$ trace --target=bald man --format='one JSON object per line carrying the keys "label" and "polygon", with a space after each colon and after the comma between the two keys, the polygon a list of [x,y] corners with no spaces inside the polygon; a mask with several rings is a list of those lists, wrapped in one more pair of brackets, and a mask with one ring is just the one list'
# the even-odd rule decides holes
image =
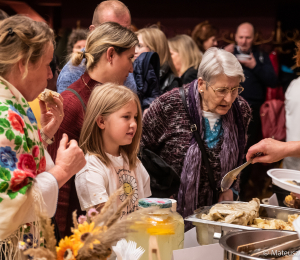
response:
{"label": "bald man", "polygon": [[[89,28],[90,31],[92,31],[99,25],[105,22],[116,22],[125,27],[130,28],[131,24],[131,17],[129,9],[120,1],[116,0],[108,0],[100,3],[96,8],[93,16],[92,23]],[[69,86],[80,78],[84,73],[86,69],[85,64],[85,58],[80,66],[73,66],[69,61],[64,67],[60,73],[57,82],[57,92],[61,93],[66,90]],[[132,73],[129,74],[124,84],[126,86],[136,93],[137,89],[135,81]]]}
{"label": "bald man", "polygon": [[241,52],[246,53],[248,53],[250,50],[252,46],[254,38],[254,28],[252,24],[248,23],[244,23],[240,25],[239,25],[236,32],[235,39],[237,43],[237,45]]}
{"label": "bald man", "polygon": [[110,1],[105,1],[99,4],[96,8],[94,12],[92,23],[89,28],[91,32],[95,27],[105,22],[116,22],[123,26],[123,27],[130,28],[131,24],[131,18],[129,10],[122,2],[115,0],[108,0]]}
{"label": "bald man", "polygon": [[[243,23],[238,26],[235,36],[236,45],[232,44],[228,45],[224,49],[235,54],[243,67],[246,79],[246,80],[242,85],[245,89],[241,95],[247,100],[250,105],[261,105],[265,101],[266,91],[266,87],[276,87],[276,75],[270,60],[267,54],[261,51],[257,48],[253,46],[254,37],[255,33],[253,25],[249,23]],[[245,54],[249,56],[245,59],[239,59],[239,54]]]}
{"label": "bald man", "polygon": [[[266,91],[267,87],[276,88],[277,77],[267,53],[263,52],[253,45],[255,33],[253,25],[249,23],[243,23],[238,26],[235,37],[236,45],[230,45],[224,48],[235,54],[239,60],[243,68],[246,80],[240,84],[244,87],[244,91],[241,94],[249,104],[252,110],[252,118],[248,130],[248,141],[246,149],[258,142],[262,139],[262,135],[260,115],[260,106],[264,103],[266,96]],[[241,176],[241,193],[244,190],[244,186],[248,181],[252,167],[250,166],[244,170]],[[243,54],[250,55],[245,59],[239,59],[239,54]]]}
{"label": "bald man", "polygon": [[253,42],[254,38],[254,34],[255,34],[253,25],[249,23],[242,23],[242,24],[238,26],[235,36],[235,40],[237,44],[237,46],[234,44],[230,44],[223,49],[227,50],[229,52],[234,53],[235,46],[236,47],[238,47],[242,53],[248,53],[251,49]]}

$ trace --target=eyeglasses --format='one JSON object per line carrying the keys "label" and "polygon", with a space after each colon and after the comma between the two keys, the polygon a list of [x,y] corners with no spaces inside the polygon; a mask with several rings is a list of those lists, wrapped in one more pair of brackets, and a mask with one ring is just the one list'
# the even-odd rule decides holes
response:
{"label": "eyeglasses", "polygon": [[236,96],[242,93],[244,89],[243,87],[239,85],[240,86],[231,89],[224,87],[219,88],[215,89],[213,88],[209,85],[208,84],[206,85],[212,88],[212,89],[216,95],[218,97],[222,97],[226,96],[229,92],[231,92],[231,96]]}

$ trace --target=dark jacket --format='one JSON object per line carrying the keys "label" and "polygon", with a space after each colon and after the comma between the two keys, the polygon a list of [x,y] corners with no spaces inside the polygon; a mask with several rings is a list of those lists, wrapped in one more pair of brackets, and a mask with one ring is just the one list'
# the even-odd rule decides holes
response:
{"label": "dark jacket", "polygon": [[[267,53],[261,51],[257,48],[252,48],[252,52],[257,64],[253,69],[247,68],[249,67],[242,66],[244,71],[246,81],[240,84],[244,87],[244,91],[240,94],[249,104],[256,105],[260,105],[264,103],[266,96],[266,88],[268,87],[275,88],[277,81],[277,77],[268,55]],[[238,54],[238,52],[235,48],[234,55]]]}
{"label": "dark jacket", "polygon": [[197,70],[193,67],[191,67],[189,68],[185,71],[181,77],[182,83],[182,84],[186,84],[190,83],[196,79],[197,79]]}
{"label": "dark jacket", "polygon": [[142,111],[148,108],[153,100],[160,95],[159,80],[159,76],[160,62],[158,54],[154,52],[146,52],[141,54],[140,54],[138,58],[134,61],[133,68],[134,68],[133,73],[134,77],[137,87],[137,94],[140,100]]}
{"label": "dark jacket", "polygon": [[162,65],[160,69],[160,78],[159,83],[161,92],[164,93],[171,90],[182,86],[182,82],[180,78],[176,77],[172,71],[169,65],[165,63],[165,64]]}

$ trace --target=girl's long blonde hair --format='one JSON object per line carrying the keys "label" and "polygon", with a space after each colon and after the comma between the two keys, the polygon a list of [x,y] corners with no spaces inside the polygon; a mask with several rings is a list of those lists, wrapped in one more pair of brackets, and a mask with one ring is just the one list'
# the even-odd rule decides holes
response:
{"label": "girl's long blonde hair", "polygon": [[81,133],[80,135],[79,144],[85,154],[88,153],[88,154],[97,156],[106,166],[110,166],[110,160],[105,152],[103,140],[102,131],[97,124],[97,120],[100,116],[107,117],[120,109],[131,101],[135,101],[138,110],[137,123],[137,129],[131,144],[120,147],[128,159],[128,164],[131,171],[137,166],[137,157],[142,131],[142,113],[139,98],[131,90],[124,86],[122,86],[112,83],[105,83],[107,84],[100,85],[94,88],[89,99]]}
{"label": "girl's long blonde hair", "polygon": [[175,76],[178,76],[174,65],[171,56],[169,48],[167,39],[165,35],[160,29],[152,27],[148,28],[144,28],[136,32],[137,35],[141,35],[142,38],[144,42],[150,50],[158,53],[160,60],[160,66],[164,65],[166,63],[168,64]]}
{"label": "girl's long blonde hair", "polygon": [[171,50],[177,52],[179,55],[181,60],[181,64],[182,64],[180,72],[180,77],[188,68],[192,67],[197,70],[202,59],[202,55],[193,39],[190,36],[182,34],[183,35],[178,35],[168,40],[169,46]]}

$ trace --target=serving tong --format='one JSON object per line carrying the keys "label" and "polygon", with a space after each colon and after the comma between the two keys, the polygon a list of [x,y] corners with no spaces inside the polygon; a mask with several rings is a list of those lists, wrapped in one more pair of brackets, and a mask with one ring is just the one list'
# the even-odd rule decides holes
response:
{"label": "serving tong", "polygon": [[256,153],[253,158],[252,158],[247,162],[229,172],[224,176],[221,182],[221,188],[222,192],[224,192],[228,190],[236,179],[236,178],[244,168],[248,166],[248,165],[252,163],[253,159],[257,157],[262,155],[262,153]]}
{"label": "serving tong", "polygon": [[[291,235],[283,236],[266,240],[239,246],[237,247],[237,251],[240,252],[246,253],[259,249],[264,249],[249,255],[252,257],[257,257],[261,256],[263,257],[270,256],[274,257],[274,253],[277,252],[287,252],[293,250],[298,251],[296,250],[300,250],[300,239],[298,238],[298,234],[293,234]],[[289,256],[284,256],[287,257],[283,259],[289,259]],[[280,257],[284,255],[279,256]]]}

